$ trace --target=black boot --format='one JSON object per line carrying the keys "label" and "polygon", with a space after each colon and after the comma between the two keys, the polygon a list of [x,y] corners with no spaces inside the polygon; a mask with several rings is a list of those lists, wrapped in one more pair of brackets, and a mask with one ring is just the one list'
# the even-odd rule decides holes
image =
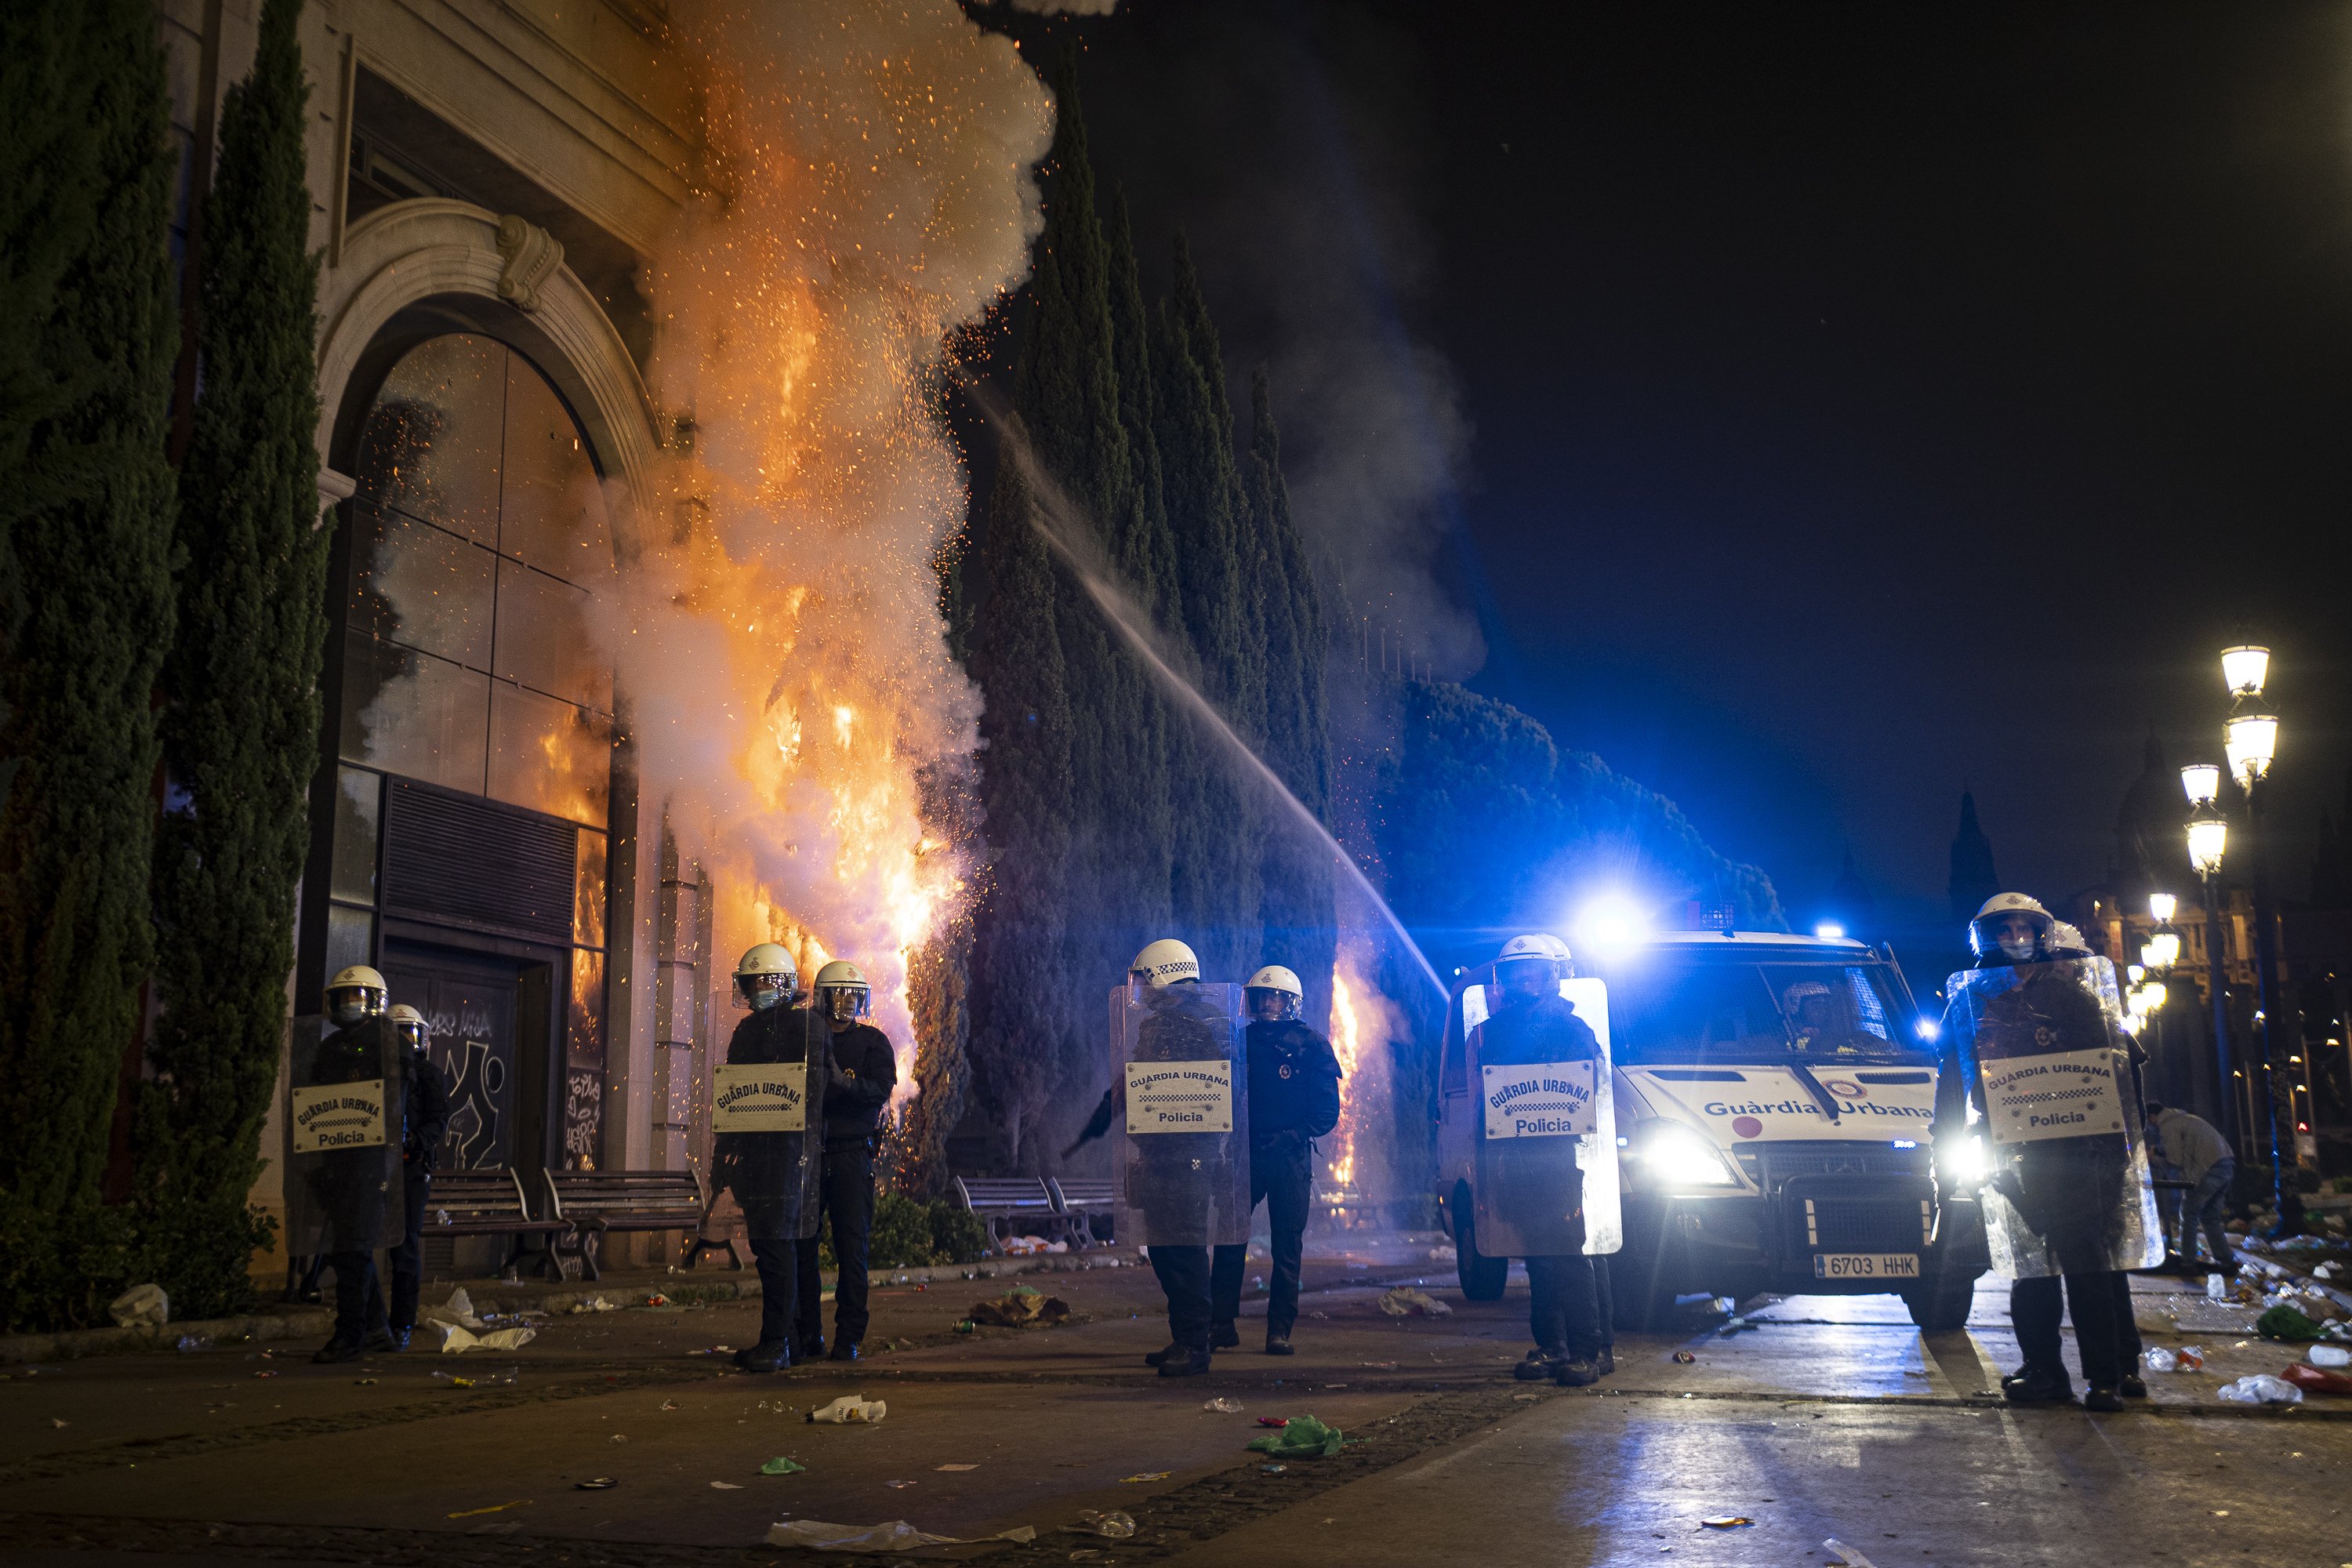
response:
{"label": "black boot", "polygon": [[2011,1379],[2004,1379],[2003,1394],[2010,1403],[2021,1405],[2066,1405],[2074,1403],[2070,1381],[2063,1371],[2027,1367]]}
{"label": "black boot", "polygon": [[826,1344],[823,1334],[812,1338],[797,1339],[793,1344],[793,1357],[796,1362],[806,1363],[823,1359],[826,1353]]}
{"label": "black boot", "polygon": [[359,1359],[363,1352],[364,1344],[362,1340],[345,1336],[338,1332],[311,1357],[314,1363],[330,1364],[347,1363]]}
{"label": "black boot", "polygon": [[1185,1347],[1171,1342],[1168,1346],[1147,1354],[1143,1359],[1147,1366],[1159,1367],[1172,1358],[1181,1359],[1188,1352]]}
{"label": "black boot", "polygon": [[2105,1412],[2120,1412],[2126,1408],[2123,1396],[2116,1389],[2095,1386],[2087,1390],[2083,1402],[2086,1409]]}
{"label": "black boot", "polygon": [[1524,1382],[1549,1381],[1555,1377],[1561,1363],[1568,1359],[1566,1351],[1562,1348],[1539,1346],[1531,1350],[1522,1361],[1514,1367],[1512,1374],[1515,1380]]}
{"label": "black boot", "polygon": [[1601,1375],[1594,1362],[1581,1357],[1571,1356],[1562,1359],[1557,1365],[1553,1380],[1559,1386],[1569,1387],[1588,1386],[1597,1382]]}
{"label": "black boot", "polygon": [[1224,1321],[1213,1325],[1209,1345],[1212,1350],[1238,1347],[1240,1341],[1236,1324],[1232,1321]]}
{"label": "black boot", "polygon": [[1606,1376],[1613,1373],[1616,1369],[1613,1348],[1604,1346],[1599,1352],[1595,1360],[1596,1370],[1600,1375]]}
{"label": "black boot", "polygon": [[761,1343],[737,1352],[734,1359],[737,1365],[746,1371],[758,1373],[770,1373],[788,1370],[793,1363],[792,1347],[788,1342]]}
{"label": "black boot", "polygon": [[2123,1374],[2117,1390],[2126,1399],[2146,1399],[2149,1396],[2147,1384],[2141,1375],[2136,1372],[2127,1372]]}
{"label": "black boot", "polygon": [[1202,1374],[1211,1371],[1212,1362],[1211,1352],[1205,1348],[1172,1346],[1158,1365],[1158,1374],[1162,1377],[1176,1377]]}
{"label": "black boot", "polygon": [[856,1363],[859,1358],[859,1346],[856,1342],[837,1340],[826,1357],[831,1361],[844,1363]]}
{"label": "black boot", "polygon": [[1288,1356],[1296,1353],[1287,1334],[1269,1331],[1265,1342],[1265,1353],[1276,1356]]}

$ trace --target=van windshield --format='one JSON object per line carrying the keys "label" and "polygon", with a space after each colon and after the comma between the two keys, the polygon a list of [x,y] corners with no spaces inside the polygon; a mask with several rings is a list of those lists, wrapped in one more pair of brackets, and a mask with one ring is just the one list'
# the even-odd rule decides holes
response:
{"label": "van windshield", "polygon": [[1621,1062],[1926,1062],[1930,1058],[1906,1039],[1897,997],[1883,965],[1709,963],[1685,967],[1654,967],[1610,977],[1610,1010],[1617,1059]]}

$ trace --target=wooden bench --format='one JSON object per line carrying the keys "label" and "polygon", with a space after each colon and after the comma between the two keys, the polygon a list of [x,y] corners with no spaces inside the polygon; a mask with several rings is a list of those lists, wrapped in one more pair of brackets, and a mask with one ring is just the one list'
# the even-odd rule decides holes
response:
{"label": "wooden bench", "polygon": [[1110,1215],[1115,1211],[1115,1184],[1110,1179],[1050,1178],[1047,1183],[1074,1245],[1087,1248],[1104,1244],[1095,1234],[1091,1215]]}
{"label": "wooden bench", "polygon": [[487,1167],[436,1173],[432,1181],[420,1228],[424,1237],[494,1235],[511,1235],[514,1238],[497,1271],[502,1276],[526,1257],[532,1258],[548,1278],[562,1278],[562,1270],[551,1242],[564,1227],[562,1218],[551,1213],[531,1215],[519,1174],[508,1168]]}
{"label": "wooden bench", "polygon": [[698,1171],[692,1170],[633,1172],[551,1171],[544,1173],[551,1213],[568,1232],[557,1240],[557,1250],[567,1258],[577,1258],[587,1279],[601,1279],[598,1257],[602,1237],[608,1232],[683,1230],[691,1233],[683,1261],[692,1268],[705,1250],[725,1250],[738,1269],[744,1265],[732,1239],[710,1240],[700,1234],[709,1205]]}
{"label": "wooden bench", "polygon": [[1016,1221],[1059,1221],[1061,1211],[1047,1183],[1036,1178],[996,1178],[955,1176],[955,1189],[968,1211],[982,1220],[989,1232],[992,1245],[1000,1248],[1006,1234],[1034,1234],[1028,1229],[1013,1232],[1003,1229]]}

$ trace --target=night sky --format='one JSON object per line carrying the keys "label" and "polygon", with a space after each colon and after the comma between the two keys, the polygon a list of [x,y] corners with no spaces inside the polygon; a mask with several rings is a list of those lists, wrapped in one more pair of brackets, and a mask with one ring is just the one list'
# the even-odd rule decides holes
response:
{"label": "night sky", "polygon": [[1126,185],[1156,288],[1172,229],[1191,233],[1240,394],[1255,360],[1272,363],[1301,511],[1368,623],[1680,803],[1717,848],[1764,866],[1798,919],[1810,918],[1849,847],[1901,941],[1942,935],[1946,858],[1962,784],[1973,785],[2005,882],[2058,900],[2101,878],[2116,807],[2152,726],[2174,754],[2220,759],[2220,647],[2243,638],[2274,647],[2280,892],[2301,897],[2319,811],[2345,799],[2352,635],[2352,5],[1969,10],[1280,5],[1129,0],[1115,16],[1022,26],[1032,49],[1076,36],[1097,172]]}

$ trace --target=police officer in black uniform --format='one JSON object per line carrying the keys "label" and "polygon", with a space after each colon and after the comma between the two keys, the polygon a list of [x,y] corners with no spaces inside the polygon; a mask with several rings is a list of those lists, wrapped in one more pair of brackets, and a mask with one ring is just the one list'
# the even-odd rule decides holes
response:
{"label": "police officer in black uniform", "polygon": [[[369,1352],[395,1349],[373,1252],[391,1242],[390,1192],[397,1189],[388,1164],[387,1137],[372,1144],[301,1156],[289,1178],[304,1184],[300,1200],[306,1217],[294,1227],[316,1238],[317,1250],[336,1277],[335,1322],[330,1340],[311,1358],[321,1364],[349,1362]],[[297,1084],[306,1087],[375,1079],[386,1080],[388,1092],[407,1098],[400,1081],[404,1058],[387,1019],[388,990],[381,973],[364,964],[340,970],[324,989],[323,1002],[333,1028],[298,1067]]]}
{"label": "police officer in black uniform", "polygon": [[406,1350],[413,1335],[421,1289],[421,1241],[439,1145],[446,1131],[450,1107],[446,1077],[429,1058],[429,1024],[415,1007],[404,1004],[393,1005],[387,1016],[405,1054],[403,1173],[404,1192],[404,1231],[399,1243],[388,1251],[392,1279],[388,1313],[384,1311],[380,1289],[371,1302],[371,1316],[385,1315],[394,1349]]}
{"label": "police officer in black uniform", "polygon": [[759,1343],[735,1352],[735,1364],[752,1373],[780,1372],[792,1366],[798,1275],[797,1242],[815,1235],[824,1121],[822,1109],[839,1078],[823,1024],[797,1000],[797,968],[780,944],[762,942],[746,952],[734,973],[739,994],[751,1010],[732,1032],[725,1058],[730,1066],[804,1063],[805,1121],[801,1131],[730,1131],[718,1133],[713,1147],[718,1186],[735,1193],[762,1288]]}
{"label": "police officer in black uniform", "polygon": [[[1231,1021],[1221,1005],[1201,994],[1198,958],[1187,945],[1171,938],[1149,942],[1129,964],[1129,994],[1151,1008],[1136,1039],[1136,1060],[1177,1062],[1226,1058],[1232,1049]],[[1238,1210],[1240,1177],[1224,1136],[1172,1131],[1144,1140],[1129,1175],[1130,1200],[1143,1210],[1147,1237],[1160,1226],[1163,1235],[1204,1236],[1215,1223],[1214,1209],[1227,1194]],[[1176,1242],[1152,1238],[1148,1247],[1150,1262],[1167,1299],[1171,1343],[1144,1358],[1163,1378],[1201,1374],[1210,1370],[1213,1314],[1211,1247],[1205,1240]],[[1077,1140],[1062,1153],[1066,1160],[1086,1142],[1105,1134],[1124,1108],[1125,1082],[1115,1078]]]}
{"label": "police officer in black uniform", "polygon": [[[864,1021],[870,1013],[870,989],[861,971],[849,962],[835,960],[821,967],[814,984],[814,1011],[830,1029],[834,1075],[824,1101],[824,1135],[818,1199],[831,1229],[837,1270],[835,1331],[830,1360],[856,1362],[868,1322],[868,1254],[875,1195],[872,1157],[882,1114],[896,1083],[895,1053],[884,1032]],[[823,1331],[819,1237],[812,1234],[797,1243],[796,1358],[805,1363],[827,1354]]]}
{"label": "police officer in black uniform", "polygon": [[[1273,1269],[1266,1322],[1265,1354],[1290,1355],[1301,1280],[1304,1231],[1308,1218],[1313,1139],[1330,1133],[1339,1120],[1341,1069],[1328,1038],[1300,1021],[1304,990],[1296,973],[1284,965],[1262,967],[1246,984],[1244,994],[1251,1018],[1247,1032],[1251,1205],[1267,1205]],[[1247,1244],[1216,1246],[1212,1270],[1213,1349],[1237,1346],[1240,1290],[1246,1262]]]}
{"label": "police officer in black uniform", "polygon": [[[1588,1386],[1604,1373],[1601,1363],[1613,1333],[1602,1309],[1604,1287],[1596,1279],[1595,1259],[1583,1252],[1581,1173],[1562,1175],[1549,1149],[1497,1149],[1497,1167],[1481,1180],[1500,1189],[1480,1200],[1526,1211],[1525,1225],[1540,1214],[1556,1233],[1555,1214],[1572,1216],[1562,1238],[1575,1245],[1559,1252],[1525,1257],[1530,1289],[1530,1326],[1535,1346],[1513,1371],[1519,1381],[1552,1380],[1565,1386]],[[1561,982],[1570,977],[1570,955],[1559,939],[1540,933],[1515,938],[1506,944],[1495,965],[1496,1007],[1478,1027],[1474,1054],[1482,1065],[1528,1065],[1602,1059],[1603,1054],[1591,1028],[1561,994]],[[1527,1187],[1511,1185],[1506,1160],[1528,1165]]]}
{"label": "police officer in black uniform", "polygon": [[[2070,1308],[2091,1409],[2121,1410],[2126,1391],[2145,1397],[2145,1384],[2125,1360],[2129,1309],[2127,1281],[2120,1291],[2110,1257],[2129,1153],[2125,1141],[2086,1138],[2025,1144],[2014,1170],[1997,1173],[1992,1184],[2015,1209],[2057,1264],[2058,1273],[2016,1278],[2011,1286],[2011,1314],[2024,1364],[2001,1379],[2005,1398],[2019,1405],[2071,1404],[2074,1395],[2062,1355],[2061,1321]],[[1975,970],[2035,970],[1991,1001],[1977,1026],[1979,1056],[1993,1059],[2105,1042],[2107,1026],[2095,1001],[2071,974],[2051,966],[2070,956],[2053,944],[2060,927],[2043,905],[2025,894],[2005,891],[1986,901],[1969,929]],[[1982,1096],[1954,1050],[1948,1050],[1937,1096],[1939,1129],[1966,1126],[1966,1102]],[[1958,1041],[1948,1017],[1946,1038]]]}

